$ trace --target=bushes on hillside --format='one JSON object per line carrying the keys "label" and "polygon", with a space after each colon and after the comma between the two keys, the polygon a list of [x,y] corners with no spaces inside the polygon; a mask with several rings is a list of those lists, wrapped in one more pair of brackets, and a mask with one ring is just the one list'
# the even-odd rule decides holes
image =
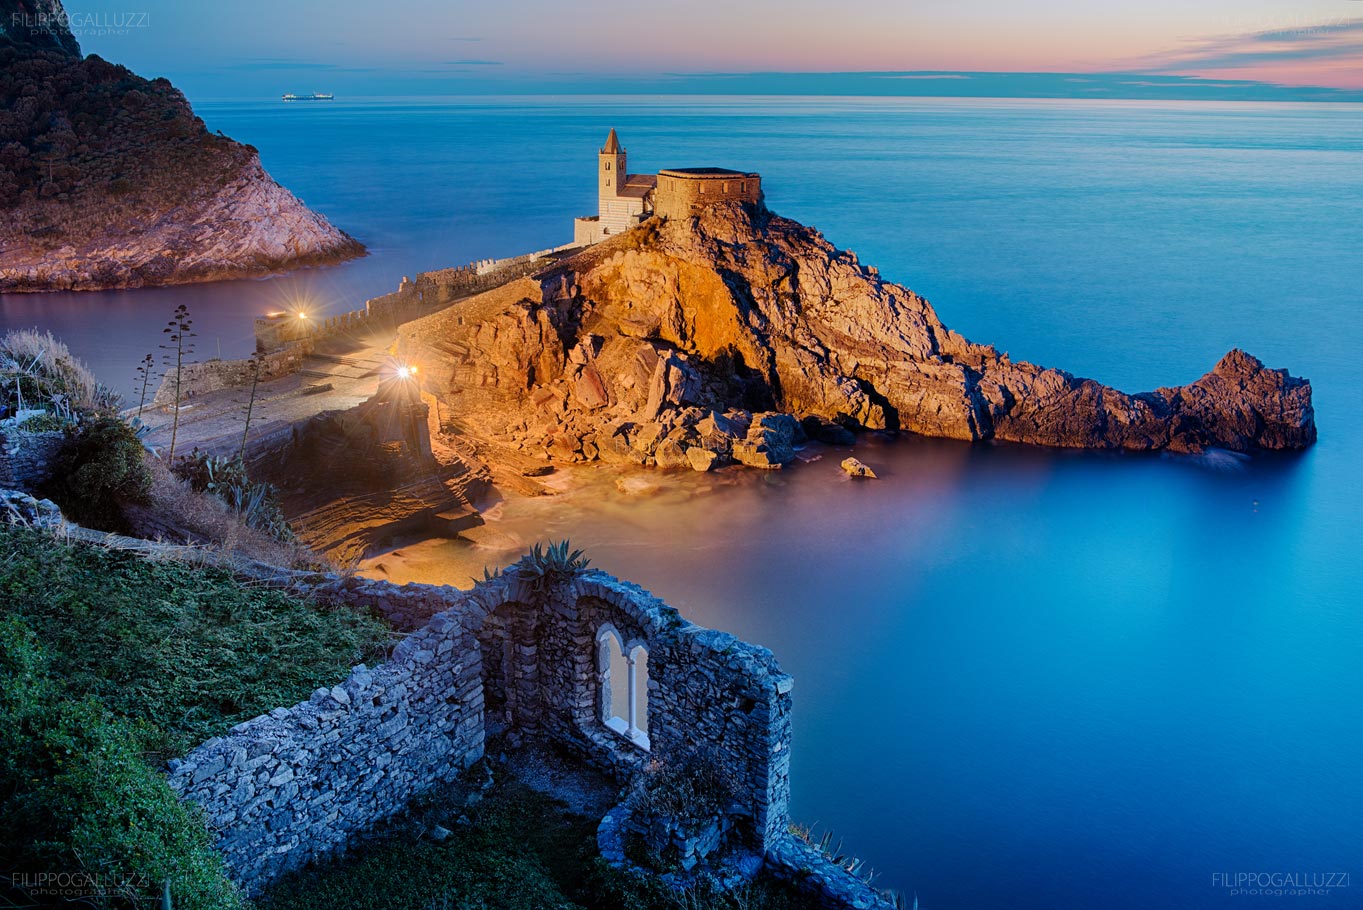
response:
{"label": "bushes on hillside", "polygon": [[[69,698],[48,674],[45,654],[26,624],[13,617],[0,621],[0,864],[11,877],[11,887],[0,891],[15,906],[30,906],[29,900],[100,907],[157,908],[167,880],[176,906],[182,910],[228,910],[242,905],[237,890],[227,878],[201,819],[176,797],[162,777],[142,759],[136,737],[94,697]],[[33,893],[35,889],[59,887],[64,893]],[[65,874],[64,880],[41,879],[42,875]]]}
{"label": "bushes on hillside", "polygon": [[87,366],[73,355],[65,344],[47,332],[16,330],[0,336],[0,414],[22,410],[44,410],[70,421],[84,415],[111,416],[118,407],[118,395],[97,382]]}
{"label": "bushes on hillside", "polygon": [[195,450],[189,457],[177,460],[172,469],[176,476],[189,482],[193,491],[211,493],[233,510],[248,527],[266,532],[279,541],[288,542],[294,540],[294,536],[283,514],[277,490],[272,484],[250,480],[242,459],[212,456]]}
{"label": "bushes on hillside", "polygon": [[62,508],[66,515],[79,523],[103,530],[116,531],[125,529],[121,506],[126,503],[145,503],[150,497],[151,473],[146,461],[145,449],[133,428],[117,417],[102,417],[81,426],[72,433],[54,459],[48,493]]}
{"label": "bushes on hillside", "polygon": [[[82,59],[65,54],[8,46],[0,39],[0,210],[64,196],[68,204],[133,193],[144,203],[167,208],[200,188],[215,189],[253,154],[253,150],[209,132],[179,91],[164,79],[148,80],[94,55]],[[80,227],[74,223],[47,226],[57,241],[64,228]],[[43,226],[31,224],[24,233],[43,241]]]}

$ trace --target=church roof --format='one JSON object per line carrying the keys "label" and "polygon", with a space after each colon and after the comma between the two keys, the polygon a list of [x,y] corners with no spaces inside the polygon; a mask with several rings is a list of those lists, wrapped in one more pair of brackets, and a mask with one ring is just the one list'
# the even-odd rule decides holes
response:
{"label": "church roof", "polygon": [[624,186],[619,187],[618,196],[642,198],[654,190],[657,184],[657,175],[648,175],[632,174],[627,176]]}
{"label": "church roof", "polygon": [[746,172],[716,167],[692,167],[690,168],[669,168],[661,170],[660,173],[666,175],[688,177],[754,177],[759,175],[752,172]]}
{"label": "church roof", "polygon": [[605,145],[600,151],[604,154],[617,154],[623,151],[614,128],[611,128],[607,139]]}

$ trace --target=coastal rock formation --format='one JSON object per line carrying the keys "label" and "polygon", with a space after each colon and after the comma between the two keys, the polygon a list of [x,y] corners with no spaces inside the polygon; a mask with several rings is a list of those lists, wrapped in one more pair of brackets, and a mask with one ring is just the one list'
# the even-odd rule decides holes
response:
{"label": "coastal rock formation", "polygon": [[83,59],[58,0],[0,0],[0,257],[0,291],[89,290],[171,284],[260,275],[288,268],[337,262],[363,253],[363,246],[307,207],[264,172],[255,149],[208,131],[181,93],[165,79],[147,80],[93,55]]}
{"label": "coastal rock formation", "polygon": [[841,462],[840,466],[842,470],[850,476],[856,478],[877,479],[877,476],[873,470],[862,462],[854,457],[848,457]]}
{"label": "coastal rock formation", "polygon": [[347,411],[328,411],[255,440],[247,457],[252,476],[267,480],[279,488],[282,508],[300,542],[342,565],[351,564],[396,534],[410,533],[449,536],[482,523],[470,500],[486,490],[489,478],[483,468],[442,447],[432,447],[428,409],[409,382],[387,379],[372,398]]}
{"label": "coastal rock formation", "polygon": [[725,202],[683,220],[651,221],[562,261],[549,269],[402,327],[399,347],[466,429],[544,451],[557,460],[600,460],[704,469],[693,452],[768,468],[791,460],[791,446],[808,430],[837,443],[848,429],[897,430],[965,440],[999,440],[1051,446],[1190,451],[1216,446],[1237,451],[1303,448],[1316,439],[1310,385],[1237,350],[1192,384],[1132,395],[1056,370],[1016,361],[945,327],[927,301],[836,248],[814,230],[751,205]]}

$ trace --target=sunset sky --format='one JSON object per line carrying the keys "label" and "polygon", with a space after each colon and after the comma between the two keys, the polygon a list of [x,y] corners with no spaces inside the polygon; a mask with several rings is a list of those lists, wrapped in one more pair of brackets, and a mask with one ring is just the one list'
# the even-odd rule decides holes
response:
{"label": "sunset sky", "polygon": [[379,92],[435,93],[502,84],[529,86],[679,74],[779,72],[932,71],[1085,73],[1145,73],[1363,89],[1363,0],[1144,0],[1124,5],[1086,0],[960,0],[932,3],[917,0],[694,0],[684,4],[624,3],[619,0],[456,2],[445,0],[239,0],[229,3],[140,0],[134,3],[72,0],[67,6],[82,46],[149,75],[164,74],[194,92],[223,96],[260,90],[376,87]]}

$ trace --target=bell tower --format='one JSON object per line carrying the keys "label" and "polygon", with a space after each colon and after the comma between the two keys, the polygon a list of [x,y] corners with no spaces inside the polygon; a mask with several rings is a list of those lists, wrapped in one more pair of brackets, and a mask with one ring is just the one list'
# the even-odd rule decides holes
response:
{"label": "bell tower", "polygon": [[598,173],[598,194],[601,199],[611,199],[619,196],[626,179],[626,150],[621,146],[616,131],[612,128],[609,133],[605,145],[600,149]]}

